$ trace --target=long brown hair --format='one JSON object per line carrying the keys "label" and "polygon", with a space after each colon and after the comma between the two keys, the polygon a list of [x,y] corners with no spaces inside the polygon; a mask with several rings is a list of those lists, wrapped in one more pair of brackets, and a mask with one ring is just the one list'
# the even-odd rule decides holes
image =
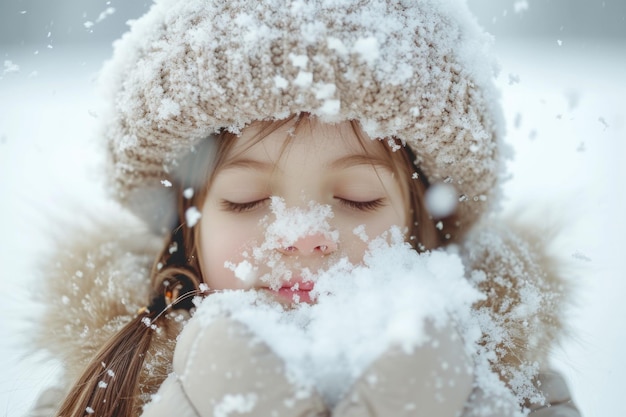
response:
{"label": "long brown hair", "polygon": [[[80,417],[94,413],[100,417],[133,416],[139,414],[141,406],[150,392],[144,392],[140,389],[145,359],[153,341],[155,329],[168,329],[168,311],[179,309],[190,311],[193,306],[192,297],[205,294],[204,281],[200,268],[197,239],[198,227],[189,227],[184,214],[192,207],[201,208],[215,173],[220,167],[238,137],[226,130],[203,141],[181,164],[182,169],[172,178],[177,195],[177,220],[153,266],[151,276],[152,298],[147,307],[142,310],[98,351],[74,385],[59,409],[57,416],[70,417]],[[396,177],[408,179],[408,203],[411,221],[407,240],[416,250],[421,252],[441,246],[452,240],[455,223],[455,215],[442,219],[433,219],[425,209],[424,196],[429,185],[427,179],[415,164],[416,157],[408,147],[402,146],[395,151],[388,145],[390,138],[379,141],[394,168]],[[294,130],[311,117],[307,114],[300,114],[280,121],[262,122],[255,140],[261,140],[269,134],[287,123],[294,121]],[[362,145],[368,138],[357,121],[352,121],[351,125]],[[166,375],[161,375],[150,381],[152,387],[160,385]],[[164,332],[174,340],[177,335]],[[102,387],[103,380],[107,381],[106,390]],[[107,374],[116,376],[106,379]],[[392,138],[393,143],[400,143]]]}

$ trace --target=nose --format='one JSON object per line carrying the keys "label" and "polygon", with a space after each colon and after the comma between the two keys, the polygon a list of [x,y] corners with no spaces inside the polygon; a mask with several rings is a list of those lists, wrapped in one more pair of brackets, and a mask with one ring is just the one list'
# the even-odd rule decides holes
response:
{"label": "nose", "polygon": [[302,255],[306,256],[318,254],[323,255],[329,255],[337,250],[337,243],[333,240],[320,233],[308,235],[297,240],[291,245],[279,249],[280,252],[286,255]]}

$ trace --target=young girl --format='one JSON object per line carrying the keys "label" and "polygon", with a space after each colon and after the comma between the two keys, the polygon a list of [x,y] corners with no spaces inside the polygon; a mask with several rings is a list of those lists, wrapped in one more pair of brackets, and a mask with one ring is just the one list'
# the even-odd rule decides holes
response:
{"label": "young girl", "polygon": [[[548,352],[560,337],[567,286],[538,238],[529,230],[509,225],[495,215],[502,172],[501,120],[491,79],[493,64],[485,49],[491,40],[480,31],[462,1],[258,1],[159,0],[115,46],[115,55],[101,73],[109,107],[101,114],[114,196],[136,216],[101,220],[92,231],[81,230],[51,262],[47,294],[48,313],[42,317],[38,345],[62,359],[66,371],[60,389],[46,392],[33,415],[180,416],[272,415],[281,416],[516,415],[530,411],[534,416],[579,416],[560,377],[546,370]],[[317,278],[343,261],[355,269],[364,264],[373,240],[390,239],[396,229],[418,254],[445,247],[463,258],[467,284],[482,294],[471,307],[481,329],[471,342],[455,321],[419,323],[430,342],[401,349],[391,344],[331,403],[312,387],[304,389],[289,377],[283,358],[249,327],[227,314],[206,323],[198,312],[232,290],[255,295],[253,303],[279,303],[286,315],[322,301]],[[515,400],[491,395],[477,364],[485,360]],[[155,241],[165,236],[165,243],[155,250]]]}

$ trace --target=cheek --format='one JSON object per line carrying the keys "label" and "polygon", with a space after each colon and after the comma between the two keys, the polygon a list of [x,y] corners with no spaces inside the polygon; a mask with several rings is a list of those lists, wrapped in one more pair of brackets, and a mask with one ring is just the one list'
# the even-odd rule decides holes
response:
{"label": "cheek", "polygon": [[402,208],[388,207],[382,215],[375,218],[367,225],[367,229],[371,232],[370,238],[374,238],[379,236],[394,226],[398,227],[402,229],[406,228],[407,222],[406,216]]}
{"label": "cheek", "polygon": [[406,229],[407,217],[403,210],[397,210],[391,206],[376,215],[372,215],[361,219],[349,216],[339,221],[343,223],[343,227],[339,226],[340,234],[340,244],[343,254],[347,256],[352,263],[357,264],[361,263],[370,241],[377,238],[394,226],[398,227],[402,230]]}
{"label": "cheek", "polygon": [[232,270],[224,266],[227,261],[236,264],[244,260],[243,251],[252,238],[250,228],[244,225],[215,219],[212,222],[206,221],[200,223],[201,228],[199,246],[200,260],[204,282],[212,289],[242,289],[246,287],[243,281],[237,278]]}

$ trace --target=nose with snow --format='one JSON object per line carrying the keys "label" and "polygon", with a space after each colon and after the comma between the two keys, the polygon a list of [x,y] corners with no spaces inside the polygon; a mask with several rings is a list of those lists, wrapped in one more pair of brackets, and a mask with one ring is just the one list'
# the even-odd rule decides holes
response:
{"label": "nose with snow", "polygon": [[329,221],[333,216],[331,205],[319,204],[310,200],[306,207],[298,206],[287,206],[284,199],[276,196],[272,196],[270,208],[275,217],[274,221],[265,227],[265,248],[275,250],[279,253],[292,256],[328,255],[336,251],[339,237],[338,232],[330,226]]}
{"label": "nose with snow", "polygon": [[311,234],[298,239],[290,245],[279,248],[278,251],[286,255],[298,256],[329,255],[337,250],[337,243],[332,239],[328,238],[325,234],[319,233]]}

